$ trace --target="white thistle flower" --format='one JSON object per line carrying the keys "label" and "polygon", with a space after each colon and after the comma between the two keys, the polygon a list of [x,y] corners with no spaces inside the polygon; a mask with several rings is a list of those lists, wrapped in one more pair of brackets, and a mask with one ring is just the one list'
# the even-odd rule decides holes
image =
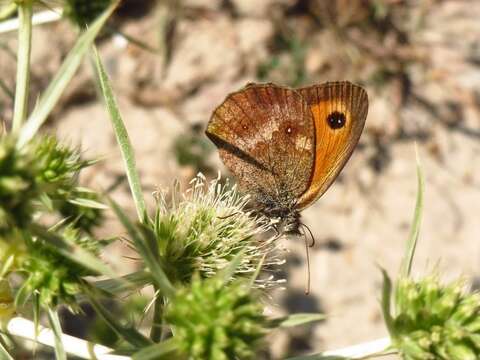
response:
{"label": "white thistle flower", "polygon": [[[166,192],[157,192],[155,196],[157,200],[157,210],[156,219],[152,221],[158,241],[160,253],[168,264],[167,269],[171,269],[170,278],[181,282],[189,281],[195,272],[199,272],[202,277],[211,277],[226,267],[237,254],[243,251],[242,263],[236,269],[235,277],[252,277],[262,261],[262,270],[272,271],[275,267],[284,263],[277,238],[272,230],[273,221],[246,208],[250,197],[239,194],[236,186],[230,187],[228,183],[222,184],[219,177],[209,183],[200,172],[190,183],[190,187],[181,196],[177,185],[175,186],[170,201],[166,201]],[[256,280],[255,285],[262,288],[270,288],[284,282],[270,275]]]}

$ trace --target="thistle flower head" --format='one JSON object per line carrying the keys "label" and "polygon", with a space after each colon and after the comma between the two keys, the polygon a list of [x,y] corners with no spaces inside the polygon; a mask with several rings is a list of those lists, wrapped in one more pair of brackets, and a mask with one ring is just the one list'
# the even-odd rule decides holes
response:
{"label": "thistle flower head", "polygon": [[20,149],[15,146],[15,140],[9,136],[2,136],[0,140],[0,233],[10,230],[15,227],[26,228],[30,222],[34,213],[38,208],[38,204],[45,198],[66,201],[66,195],[71,192],[79,170],[91,163],[80,159],[80,151],[62,145],[53,137],[47,137],[36,139]]}
{"label": "thistle flower head", "polygon": [[20,150],[16,149],[14,139],[3,135],[0,139],[0,233],[7,231],[12,227],[18,226],[22,227],[29,222],[32,216],[33,208],[33,200],[39,195],[39,189],[36,180],[37,175],[34,158],[30,156],[30,152],[26,149]]}
{"label": "thistle flower head", "polygon": [[[192,180],[190,189],[181,197],[177,189],[174,190],[170,204],[165,200],[165,194],[158,194],[157,199],[157,211],[156,216],[152,223],[157,240],[160,254],[167,263],[165,267],[171,280],[175,282],[188,282],[194,273],[198,272],[202,277],[210,277],[226,267],[229,263],[239,252],[243,252],[242,262],[238,267],[235,276],[252,276],[264,258],[264,269],[272,268],[283,263],[277,250],[278,246],[273,236],[266,236],[271,227],[271,221],[263,216],[255,216],[246,209],[248,197],[239,194],[236,187],[229,188],[228,184],[222,185],[219,178],[208,184],[202,174]],[[256,282],[258,287],[273,287],[279,282],[270,277]]]}
{"label": "thistle flower head", "polygon": [[256,301],[251,291],[243,281],[235,281],[227,285],[218,277],[202,280],[198,276],[194,276],[190,287],[178,291],[176,296],[167,309],[166,320],[173,326],[179,351],[190,359],[209,359],[216,360],[239,359],[255,359],[255,350],[259,341],[267,332],[267,320],[262,314],[262,306]]}
{"label": "thistle flower head", "polygon": [[[94,275],[91,271],[59,254],[53,247],[44,243],[40,240],[33,239],[28,243],[29,251],[28,256],[22,264],[22,269],[28,276],[24,284],[28,293],[38,293],[40,304],[49,307],[53,307],[60,303],[64,303],[75,308],[76,305],[75,296],[78,292],[80,287],[81,278],[85,276]],[[80,246],[84,249],[94,254],[99,254],[101,245],[100,242],[83,234],[77,229],[71,225],[67,225],[57,231],[67,242],[74,243]]]}
{"label": "thistle flower head", "polygon": [[60,144],[55,137],[50,136],[42,139],[36,145],[34,149],[34,156],[37,160],[37,167],[39,171],[37,175],[39,182],[46,184],[53,184],[66,186],[70,185],[80,169],[88,165],[88,162],[81,159],[81,155],[79,149],[73,149],[67,146]]}
{"label": "thistle flower head", "polygon": [[402,278],[397,282],[395,295],[396,303],[396,315],[393,319],[392,326],[392,342],[399,351],[403,359],[462,360],[476,359],[480,358],[480,293],[466,293],[464,281],[458,281],[445,285],[440,283],[438,276],[434,274],[417,281],[407,278]]}

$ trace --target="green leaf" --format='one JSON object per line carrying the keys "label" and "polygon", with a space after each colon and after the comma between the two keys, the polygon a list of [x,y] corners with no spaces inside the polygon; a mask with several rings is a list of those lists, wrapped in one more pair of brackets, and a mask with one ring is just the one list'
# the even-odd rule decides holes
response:
{"label": "green leaf", "polygon": [[0,360],[14,360],[14,359],[7,350],[2,342],[0,340]]}
{"label": "green leaf", "polygon": [[69,203],[83,207],[92,208],[103,210],[109,209],[108,208],[108,206],[95,200],[83,198],[75,198],[77,199],[72,199],[68,200]]}
{"label": "green leaf", "polygon": [[133,353],[132,360],[153,360],[172,359],[172,353],[177,350],[176,343],[174,337],[167,340],[157,344],[152,345],[141,350],[134,354]]}
{"label": "green leaf", "polygon": [[24,307],[30,298],[31,294],[28,290],[27,284],[24,282],[23,284],[16,293],[14,303],[16,308],[19,308]]}
{"label": "green leaf", "polygon": [[114,295],[123,293],[127,291],[137,291],[146,286],[151,285],[152,277],[150,273],[143,270],[142,270],[123,276],[119,279],[109,279],[97,281],[91,284],[96,288]]}
{"label": "green leaf", "polygon": [[0,21],[2,21],[9,18],[10,16],[14,14],[17,9],[17,4],[16,4],[13,2],[5,4],[0,4]]}
{"label": "green leaf", "polygon": [[32,224],[29,229],[32,233],[53,246],[54,246],[56,251],[72,261],[73,261],[98,274],[100,274],[115,278],[116,274],[110,268],[94,255],[76,244],[69,242],[62,237],[52,232],[50,232],[38,225]]}
{"label": "green leaf", "polygon": [[133,224],[115,202],[110,199],[110,204],[120,221],[126,229],[134,244],[136,249],[150,271],[155,282],[162,294],[168,297],[174,297],[175,289],[168,278],[163,269],[163,265],[159,255],[158,250],[152,247],[151,241],[145,239],[144,234],[151,230],[140,224],[143,228],[144,232],[139,231],[138,227]]}
{"label": "green leaf", "polygon": [[236,270],[241,263],[242,260],[245,252],[245,250],[242,250],[232,259],[226,268],[221,271],[218,275],[222,278],[224,283],[228,283],[233,276]]}
{"label": "green leaf", "polygon": [[19,3],[18,10],[20,27],[18,33],[18,46],[16,84],[14,110],[12,126],[12,132],[17,134],[26,118],[28,109],[28,104],[30,84],[30,65],[32,38],[32,24],[33,6],[30,1]]}
{"label": "green leaf", "polygon": [[406,246],[405,252],[400,271],[400,277],[408,277],[410,274],[416,247],[419,235],[424,201],[424,179],[422,171],[419,157],[417,147],[415,147],[416,151],[417,179],[417,193],[416,204],[413,219],[412,225],[409,236]]}
{"label": "green leaf", "polygon": [[67,56],[56,75],[40,98],[38,104],[21,130],[17,144],[18,148],[24,146],[27,142],[31,140],[45,121],[58,101],[79,67],[85,54],[88,50],[104,24],[119,3],[115,1],[79,38],[73,48]]}
{"label": "green leaf", "polygon": [[54,346],[56,358],[58,360],[67,360],[67,356],[63,345],[62,338],[62,331],[60,323],[57,312],[49,307],[48,312],[49,323],[54,334],[55,348]]}
{"label": "green leaf", "polygon": [[87,297],[89,302],[95,310],[103,319],[112,330],[119,336],[123,338],[123,339],[137,348],[142,348],[148,346],[152,344],[150,340],[139,332],[133,327],[127,327],[123,325],[118,322],[116,316],[110,313],[97,299],[98,293],[93,290],[89,285],[85,284],[83,287],[83,291]]}
{"label": "green leaf", "polygon": [[253,286],[259,275],[263,266],[265,260],[266,254],[264,254],[262,258],[261,258],[253,275],[251,279],[250,280],[250,287],[254,287]]}
{"label": "green leaf", "polygon": [[122,155],[125,165],[128,180],[140,222],[143,222],[146,217],[146,208],[140,181],[136,167],[135,157],[133,149],[129,139],[127,130],[121,117],[108,76],[105,71],[98,54],[95,50],[95,56],[97,68],[97,74],[108,111],[110,115],[113,127]]}
{"label": "green leaf", "polygon": [[383,277],[382,296],[381,302],[382,310],[386,326],[389,332],[390,336],[394,337],[394,328],[391,310],[392,285],[392,283],[387,273],[384,269],[381,269]]}
{"label": "green leaf", "polygon": [[272,322],[275,327],[281,327],[285,328],[303,325],[314,322],[319,321],[325,320],[326,316],[322,314],[314,313],[299,313],[293,314],[288,316],[277,319],[273,319]]}

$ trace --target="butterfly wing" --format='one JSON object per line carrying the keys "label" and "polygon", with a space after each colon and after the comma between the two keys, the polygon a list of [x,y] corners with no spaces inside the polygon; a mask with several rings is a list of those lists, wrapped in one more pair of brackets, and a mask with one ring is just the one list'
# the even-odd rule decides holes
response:
{"label": "butterfly wing", "polygon": [[324,193],[336,178],[350,157],[358,142],[365,123],[368,109],[368,97],[364,89],[347,81],[333,82],[302,88],[297,90],[309,105],[315,122],[315,148],[314,170],[307,190],[300,198],[297,205],[297,209],[302,209],[310,205]]}
{"label": "butterfly wing", "polygon": [[225,100],[214,112],[207,127],[206,134],[217,146],[222,160],[226,166],[237,178],[241,188],[253,194],[257,201],[267,207],[275,207],[286,208],[307,190],[313,167],[314,130],[312,114],[307,104],[300,94],[294,90],[270,84],[252,84],[239,91],[231,94]]}

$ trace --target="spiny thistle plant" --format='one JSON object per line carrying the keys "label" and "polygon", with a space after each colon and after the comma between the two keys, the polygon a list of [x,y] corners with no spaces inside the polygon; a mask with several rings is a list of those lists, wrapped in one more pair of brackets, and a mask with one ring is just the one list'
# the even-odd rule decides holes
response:
{"label": "spiny thistle plant", "polygon": [[[47,307],[55,308],[59,304],[68,305],[72,310],[77,310],[78,306],[75,296],[80,293],[82,282],[85,276],[97,275],[95,272],[61,255],[50,244],[44,244],[39,241],[31,238],[28,244],[28,256],[23,262],[21,266],[20,272],[28,274],[23,286],[23,290],[30,294],[36,294],[41,305]],[[84,234],[72,224],[60,227],[57,231],[68,242],[76,245],[96,256],[98,256],[104,243]]]}
{"label": "spiny thistle plant", "polygon": [[[156,192],[157,205],[155,217],[149,221],[157,240],[159,253],[165,262],[165,267],[171,281],[180,283],[189,282],[193,274],[197,272],[203,277],[210,277],[222,270],[242,251],[242,260],[236,271],[237,276],[248,277],[253,275],[262,261],[265,269],[273,269],[284,263],[276,239],[272,234],[272,220],[260,215],[255,216],[252,212],[247,210],[248,196],[239,194],[235,186],[230,188],[228,182],[222,185],[219,177],[207,184],[204,176],[200,174],[191,181],[191,187],[182,195],[175,186],[170,202],[166,200],[167,192]],[[258,287],[269,288],[278,285],[282,280],[275,280],[272,276],[257,281]]]}
{"label": "spiny thistle plant", "polygon": [[392,345],[405,360],[423,359],[428,360],[472,360],[480,358],[480,294],[476,292],[471,293],[467,291],[465,281],[460,280],[444,285],[439,281],[438,274],[433,274],[417,280],[406,278],[400,278],[395,287],[395,313],[391,317],[390,333],[392,338]]}
{"label": "spiny thistle plant", "polygon": [[[16,4],[20,19],[18,61],[14,114],[10,131],[0,135],[0,333],[0,358],[15,359],[15,348],[3,335],[14,315],[32,316],[38,326],[39,312],[46,312],[55,338],[55,357],[66,360],[68,350],[62,343],[62,332],[57,311],[62,305],[74,311],[80,309],[79,302],[85,299],[114,334],[113,350],[137,360],[174,358],[218,360],[260,358],[258,350],[268,332],[274,328],[300,325],[322,319],[319,314],[298,314],[279,319],[268,319],[259,297],[284,281],[273,278],[273,273],[283,262],[271,220],[251,212],[247,206],[248,198],[218,179],[208,182],[201,174],[194,178],[189,189],[182,194],[175,186],[171,193],[157,192],[155,209],[147,208],[135,162],[135,155],[99,55],[94,51],[97,78],[125,164],[125,169],[137,214],[135,219],[124,213],[112,199],[104,199],[127,230],[126,238],[138,254],[140,269],[120,277],[100,258],[105,246],[121,237],[114,235],[109,242],[96,238],[94,228],[101,224],[102,195],[78,185],[78,173],[94,162],[82,159],[80,150],[63,144],[56,137],[39,135],[39,131],[115,7],[117,2],[68,0],[65,10],[84,30],[32,113],[28,114],[29,68],[33,0],[17,0]],[[392,288],[390,279],[385,275],[383,309],[392,349],[405,359],[476,359],[480,357],[480,294],[466,292],[461,282],[442,285],[436,276],[429,276],[417,281],[409,277],[419,229],[423,195],[422,180],[420,175],[416,212],[402,270],[395,286],[394,313],[390,312]],[[114,311],[101,300],[109,300],[120,306],[126,296],[139,293],[145,286],[154,289],[147,298],[150,305],[140,317],[118,316],[129,311]],[[322,354],[312,356],[321,360]]]}
{"label": "spiny thistle plant", "polygon": [[210,359],[215,360],[240,359],[254,359],[259,342],[268,331],[268,323],[266,318],[263,314],[263,308],[254,295],[247,282],[240,280],[225,284],[225,280],[218,276],[205,280],[201,280],[200,276],[194,276],[190,287],[178,290],[175,299],[167,308],[166,320],[171,324],[175,334],[174,339],[177,345],[179,353],[192,360]]}

